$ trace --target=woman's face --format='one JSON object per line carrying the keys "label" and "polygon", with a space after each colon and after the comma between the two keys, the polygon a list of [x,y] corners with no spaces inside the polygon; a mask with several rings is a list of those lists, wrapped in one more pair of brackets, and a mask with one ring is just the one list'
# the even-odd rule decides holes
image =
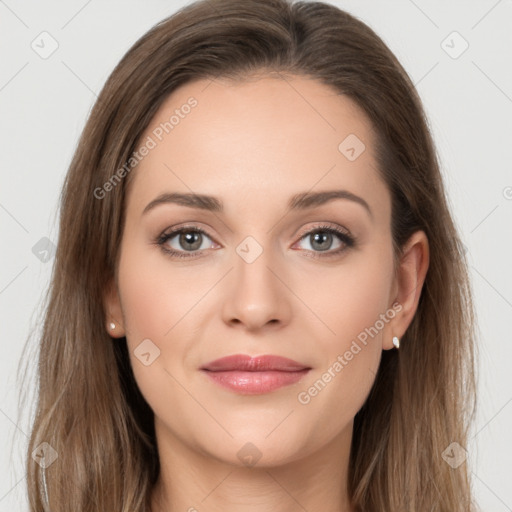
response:
{"label": "woman's face", "polygon": [[[375,379],[382,350],[392,348],[391,336],[403,334],[395,280],[390,226],[391,196],[377,172],[371,124],[353,102],[317,81],[295,76],[284,79],[266,77],[241,83],[203,80],[184,85],[167,99],[141,139],[140,163],[132,172],[118,272],[118,294],[107,306],[126,334],[134,374],[140,390],[154,412],[161,443],[181,446],[233,464],[275,465],[297,460],[351,435],[353,417],[362,406]],[[296,367],[269,362],[245,368],[239,360],[223,368],[209,363],[231,355],[278,356],[296,361]],[[213,198],[193,201],[191,193]],[[186,198],[169,201],[173,194],[184,194]]]}

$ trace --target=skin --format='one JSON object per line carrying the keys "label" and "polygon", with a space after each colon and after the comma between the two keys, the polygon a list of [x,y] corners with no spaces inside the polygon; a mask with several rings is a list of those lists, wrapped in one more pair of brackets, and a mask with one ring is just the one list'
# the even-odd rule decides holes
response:
{"label": "skin", "polygon": [[[116,283],[104,297],[109,320],[117,324],[111,336],[126,336],[136,382],[153,411],[162,473],[152,496],[152,511],[295,511],[299,509],[350,512],[346,484],[354,416],[362,406],[372,386],[383,350],[393,349],[392,336],[402,337],[414,316],[428,265],[428,243],[424,232],[416,232],[407,243],[396,274],[393,268],[390,193],[377,172],[371,123],[352,101],[315,80],[295,76],[275,77],[265,76],[240,82],[202,80],[186,84],[166,99],[141,141],[193,95],[199,104],[138,164],[130,186]],[[312,368],[303,381],[260,395],[242,395],[218,386],[198,370],[203,364],[224,356],[242,353],[252,355],[273,354],[291,358]],[[299,403],[298,394],[312,386],[351,345],[358,335],[391,309],[395,302],[402,307],[361,349],[308,404]],[[357,202],[340,198],[305,211],[287,211],[288,198],[299,192],[344,189],[363,198],[371,208],[371,215]],[[163,192],[192,192],[217,196],[225,205],[223,214],[170,203],[162,204],[143,214],[144,207]],[[188,258],[170,258],[155,241],[162,232],[191,223],[207,232],[199,251],[192,253],[179,240],[179,234],[166,242],[168,248],[194,255]],[[348,230],[358,241],[332,258],[321,255],[345,246],[336,236],[324,243],[325,251],[314,247],[313,230],[324,224]],[[367,148],[352,162],[337,147],[350,134],[355,134]],[[255,239],[264,252],[250,264],[235,251],[248,235]],[[148,367],[133,354],[142,340],[149,338],[161,353]],[[261,456],[255,466],[248,466],[237,454],[242,449]]]}

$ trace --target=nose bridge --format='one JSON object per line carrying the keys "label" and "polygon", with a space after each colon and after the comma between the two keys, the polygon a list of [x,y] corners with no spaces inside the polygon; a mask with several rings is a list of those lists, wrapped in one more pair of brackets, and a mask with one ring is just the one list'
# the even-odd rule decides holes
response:
{"label": "nose bridge", "polygon": [[[232,323],[242,323],[252,329],[263,326],[270,322],[287,323],[290,311],[289,297],[286,286],[275,275],[280,273],[279,254],[274,250],[270,241],[271,237],[260,236],[261,243],[254,236],[248,236],[235,248],[234,267],[229,283],[229,289],[225,299],[224,312],[225,320]],[[280,279],[286,280],[284,276]]]}
{"label": "nose bridge", "polygon": [[[236,247],[235,270],[235,274],[239,281],[244,284],[247,289],[253,288],[253,284],[259,284],[264,288],[270,284],[267,282],[272,274],[269,269],[276,265],[277,256],[273,250],[270,243],[270,237],[266,237],[261,243],[252,236],[248,236]],[[261,235],[258,239],[262,240]]]}

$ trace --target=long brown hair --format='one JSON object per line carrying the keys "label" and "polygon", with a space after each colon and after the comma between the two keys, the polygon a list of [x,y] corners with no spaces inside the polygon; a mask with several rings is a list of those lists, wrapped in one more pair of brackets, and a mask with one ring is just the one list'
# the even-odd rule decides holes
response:
{"label": "long brown hair", "polygon": [[[223,77],[242,80],[255,73],[282,73],[312,77],[356,102],[369,117],[377,137],[377,164],[392,197],[392,238],[396,257],[414,230],[424,230],[430,243],[430,264],[415,317],[401,341],[401,350],[384,351],[376,380],[364,406],[355,417],[349,469],[349,495],[357,511],[459,512],[475,510],[467,464],[451,465],[442,454],[454,442],[465,448],[476,402],[474,313],[464,251],[447,204],[436,152],[422,105],[410,78],[387,46],[369,27],[350,14],[326,3],[277,0],[204,0],[189,5],[152,28],[132,46],[108,78],[84,128],[62,189],[59,237],[39,348],[38,398],[27,454],[27,483],[31,512],[43,512],[47,498],[51,512],[149,512],[150,495],[159,471],[152,412],[136,386],[124,340],[114,340],[107,334],[103,299],[106,287],[115,281],[124,218],[125,198],[130,175],[125,165],[140,143],[140,137],[165,99],[176,87],[196,79]],[[59,457],[44,470],[31,453],[46,442]],[[123,165],[128,178],[119,179],[102,198],[97,193]]]}

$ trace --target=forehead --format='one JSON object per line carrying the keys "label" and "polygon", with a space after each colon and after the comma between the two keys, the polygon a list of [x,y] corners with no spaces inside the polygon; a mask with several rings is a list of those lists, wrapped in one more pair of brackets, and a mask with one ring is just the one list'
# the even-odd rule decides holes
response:
{"label": "forehead", "polygon": [[288,75],[281,77],[259,77],[239,82],[224,80],[200,80],[183,85],[172,93],[164,102],[141,138],[142,142],[151,140],[151,148],[135,169],[130,193],[132,202],[140,211],[155,195],[171,191],[192,192],[220,196],[227,205],[245,196],[247,207],[255,207],[250,199],[265,201],[266,206],[275,200],[280,206],[293,194],[314,189],[343,188],[359,195],[382,197],[385,187],[379,177],[373,152],[374,142],[371,122],[353,101],[314,79]]}

